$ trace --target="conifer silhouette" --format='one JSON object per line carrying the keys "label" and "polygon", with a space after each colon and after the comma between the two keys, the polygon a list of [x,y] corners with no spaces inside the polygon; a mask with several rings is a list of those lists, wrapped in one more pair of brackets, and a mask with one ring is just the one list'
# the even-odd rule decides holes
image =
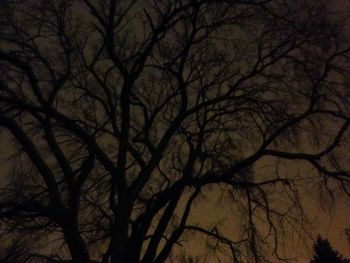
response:
{"label": "conifer silhouette", "polygon": [[319,235],[313,247],[314,251],[314,256],[310,263],[350,263],[349,259],[344,259],[342,255],[337,251],[332,248],[328,239],[324,239],[320,236]]}

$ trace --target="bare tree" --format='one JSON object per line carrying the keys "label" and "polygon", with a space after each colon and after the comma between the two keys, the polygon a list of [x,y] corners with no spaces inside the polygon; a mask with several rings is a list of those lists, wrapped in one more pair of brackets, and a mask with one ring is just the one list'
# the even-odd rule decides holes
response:
{"label": "bare tree", "polygon": [[[0,20],[0,124],[4,146],[1,150],[11,155],[7,160],[8,169],[2,170],[0,208],[1,232],[11,240],[11,234],[32,240],[22,251],[28,261],[46,260],[50,262],[84,262],[161,263],[167,260],[176,246],[186,244],[182,237],[206,240],[208,249],[218,255],[230,255],[232,262],[266,262],[270,250],[277,257],[283,257],[281,240],[287,228],[297,228],[303,225],[303,205],[299,200],[299,187],[306,180],[321,181],[331,190],[329,183],[335,182],[347,192],[349,179],[346,168],[338,156],[345,142],[350,121],[349,102],[349,49],[343,45],[342,20],[330,16],[320,1],[304,0],[234,0],[230,1],[190,0],[111,1],[103,0],[13,0],[2,3]],[[192,212],[194,204],[200,207],[206,194],[220,193],[221,202],[232,207],[232,219],[238,230],[231,233],[219,224],[211,226]],[[314,173],[281,172],[280,163],[314,169]],[[264,173],[255,166],[267,159],[274,165]],[[210,218],[210,211],[200,211]]]}

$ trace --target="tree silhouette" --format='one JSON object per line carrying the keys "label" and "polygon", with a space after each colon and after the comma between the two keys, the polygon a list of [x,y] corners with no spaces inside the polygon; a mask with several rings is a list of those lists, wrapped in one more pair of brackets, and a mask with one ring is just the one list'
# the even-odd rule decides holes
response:
{"label": "tree silhouette", "polygon": [[333,249],[330,244],[328,240],[329,239],[324,239],[320,236],[318,236],[317,240],[314,245],[314,256],[310,263],[349,263],[350,261],[346,259],[344,259],[342,255],[340,255],[338,251],[334,250]]}
{"label": "tree silhouette", "polygon": [[[163,263],[180,246],[192,241],[203,240],[208,253],[219,256],[230,256],[232,262],[265,262],[270,251],[281,258],[281,240],[290,228],[303,227],[303,205],[299,200],[299,188],[304,181],[324,184],[328,190],[335,183],[348,190],[348,173],[338,157],[346,142],[350,122],[349,99],[349,49],[345,45],[341,19],[330,16],[322,1],[304,0],[234,0],[230,1],[194,0],[109,0],[10,0],[0,7],[0,121],[3,165],[0,192],[0,227],[4,239],[22,238],[32,242],[22,251],[28,263],[43,260],[59,262]],[[217,219],[210,209],[193,212],[218,192],[221,204],[226,204],[225,217],[238,229],[230,233],[222,222],[208,223],[207,218]],[[256,167],[267,160],[274,165],[265,171]],[[280,164],[296,167],[294,171],[284,172]],[[298,166],[305,166],[303,172],[296,171]],[[304,171],[312,169],[312,176]]]}

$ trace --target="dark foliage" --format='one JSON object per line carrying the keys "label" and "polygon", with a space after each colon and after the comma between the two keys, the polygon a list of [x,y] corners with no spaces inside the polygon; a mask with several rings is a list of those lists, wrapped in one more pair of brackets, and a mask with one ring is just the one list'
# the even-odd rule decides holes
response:
{"label": "dark foliage", "polygon": [[314,256],[310,263],[348,263],[350,262],[348,259],[344,259],[342,255],[337,251],[332,248],[328,239],[324,239],[320,236],[319,236],[316,241],[314,245]]}

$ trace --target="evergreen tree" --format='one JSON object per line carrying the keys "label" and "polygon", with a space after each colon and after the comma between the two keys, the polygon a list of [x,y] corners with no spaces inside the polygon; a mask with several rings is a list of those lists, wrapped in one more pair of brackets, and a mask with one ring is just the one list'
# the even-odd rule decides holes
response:
{"label": "evergreen tree", "polygon": [[337,251],[332,248],[328,239],[324,239],[320,236],[319,235],[316,242],[314,245],[314,256],[310,263],[350,263],[349,259],[344,259],[342,255]]}

